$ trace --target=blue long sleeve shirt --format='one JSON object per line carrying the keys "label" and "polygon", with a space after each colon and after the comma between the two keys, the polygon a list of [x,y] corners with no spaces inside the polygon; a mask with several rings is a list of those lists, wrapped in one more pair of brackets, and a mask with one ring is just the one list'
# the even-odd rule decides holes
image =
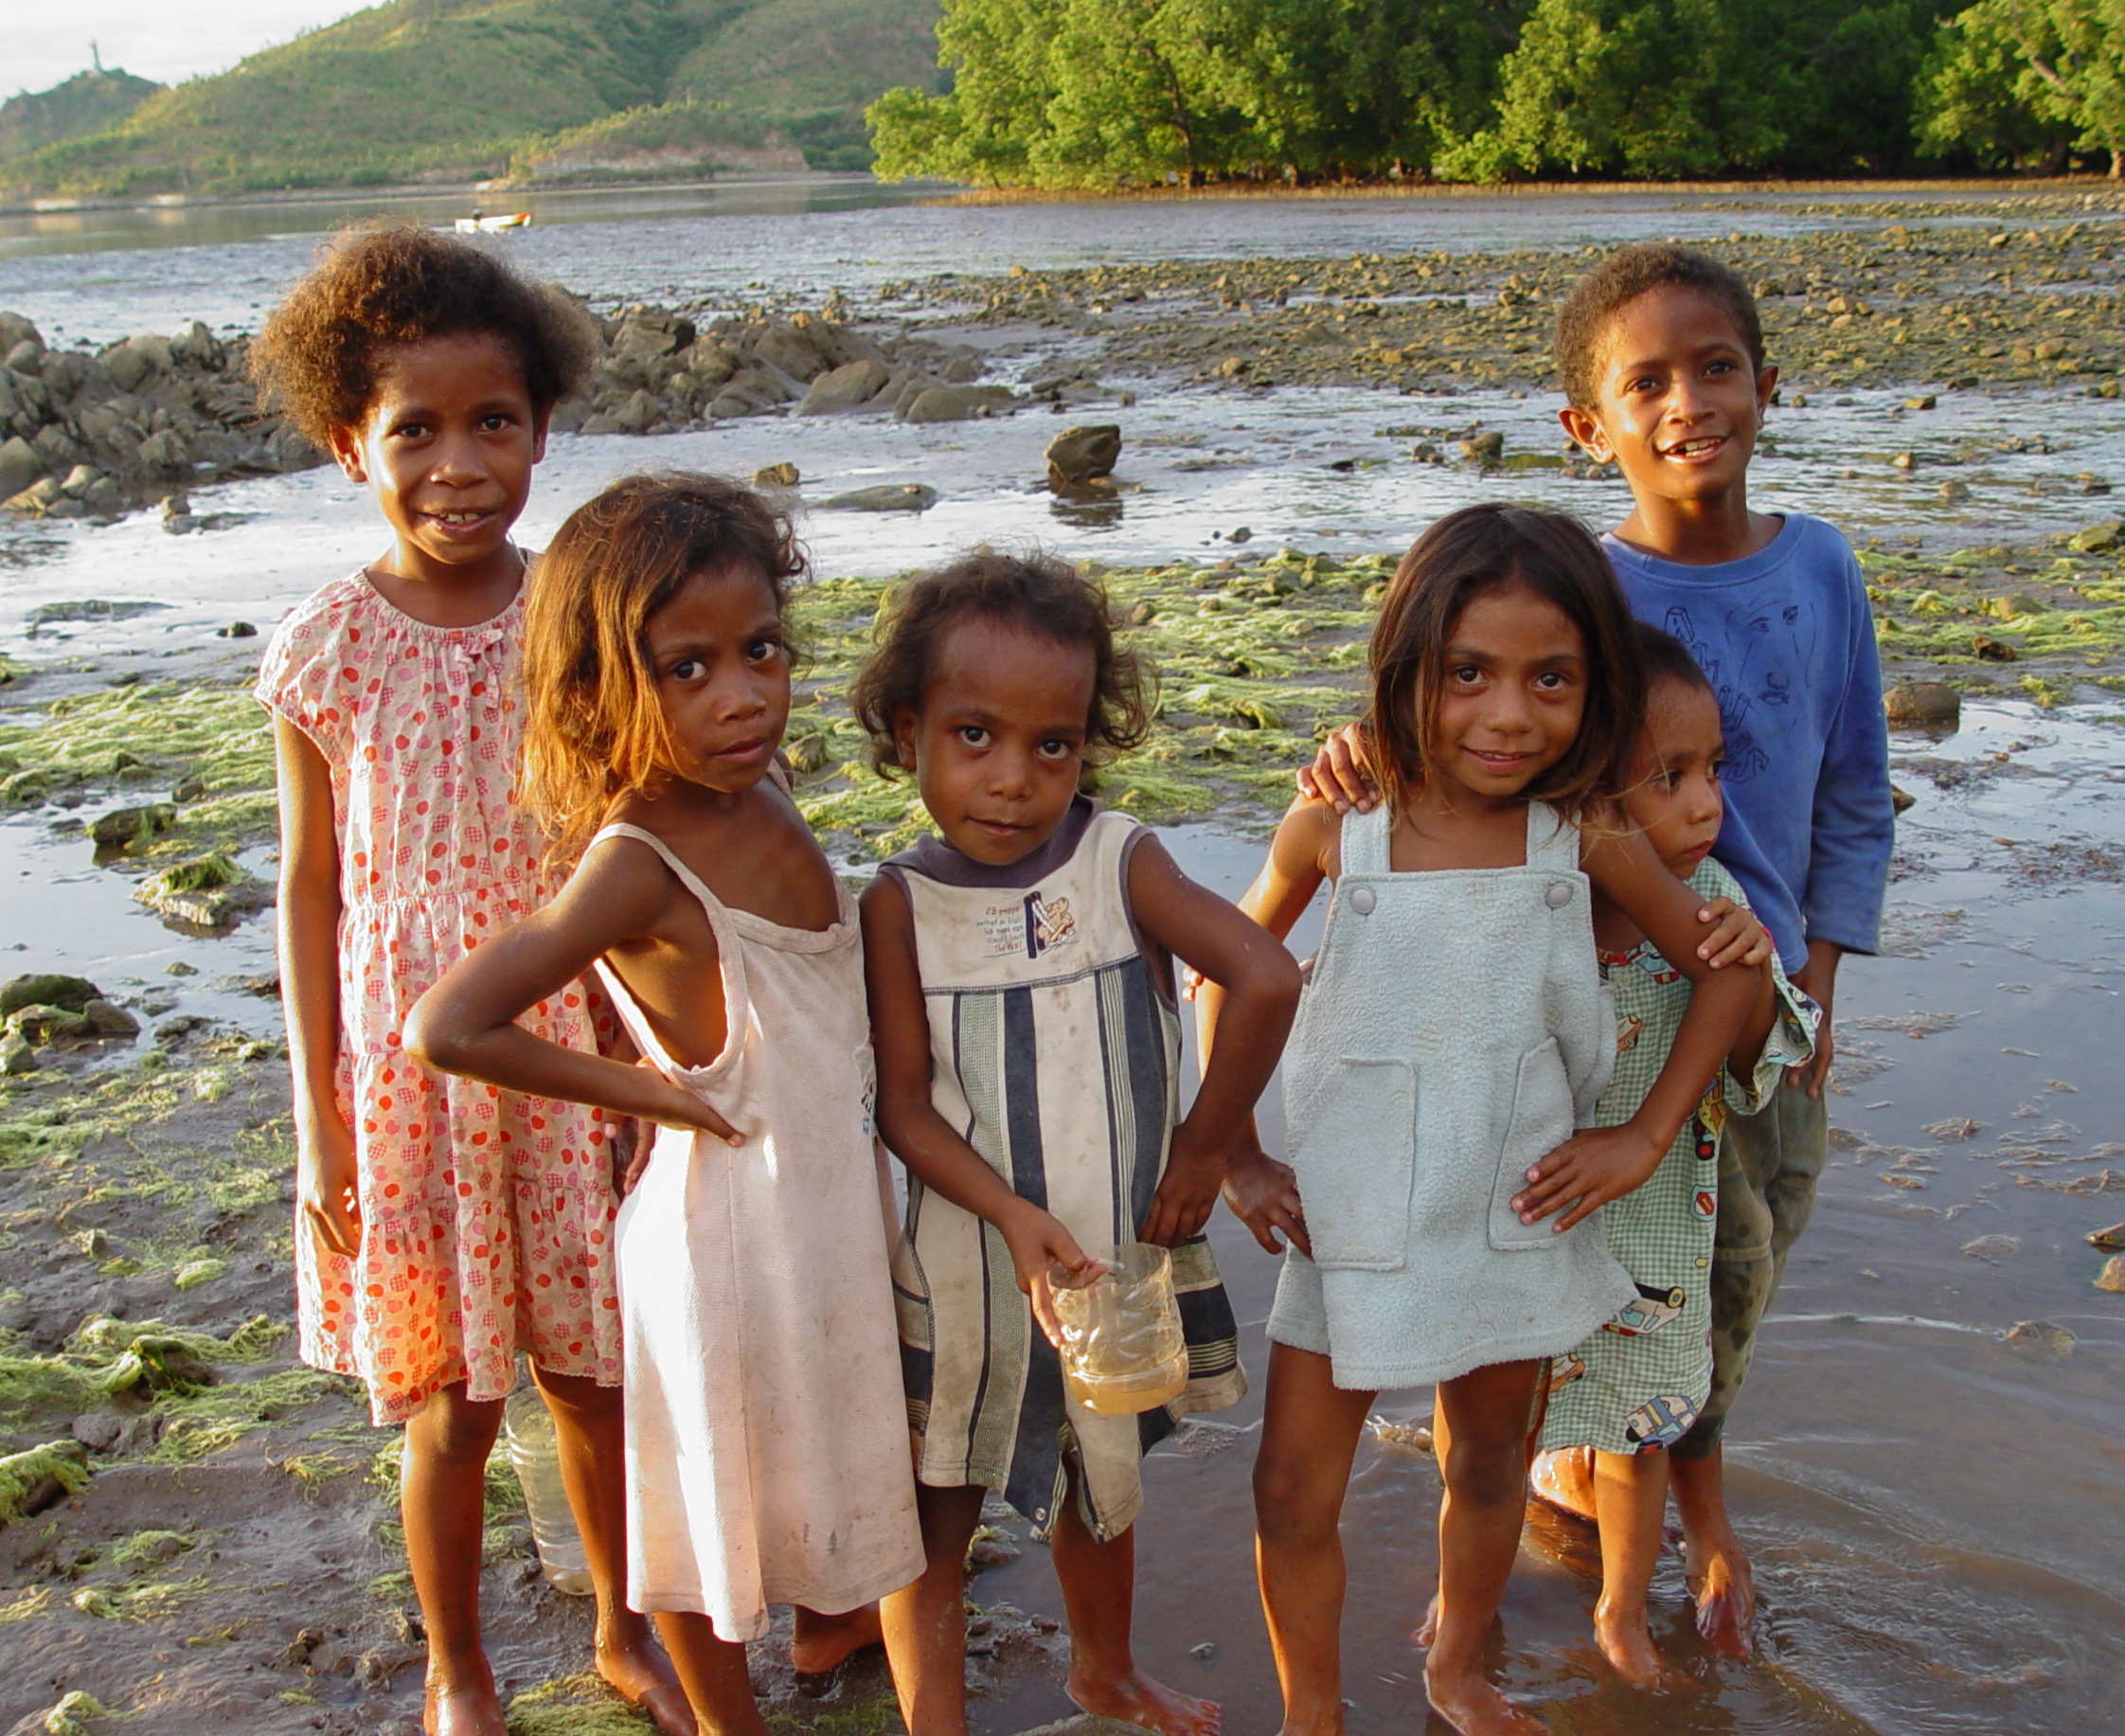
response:
{"label": "blue long sleeve shirt", "polygon": [[1725,819],[1715,853],[1741,885],[1790,972],[1804,964],[1808,939],[1825,940],[1860,954],[1877,951],[1894,826],[1878,655],[1870,606],[1856,559],[1841,535],[1824,522],[1792,512],[1767,547],[1738,561],[1705,566],[1665,562],[1608,535],[1602,541],[1633,614],[1674,635],[1691,651],[1718,696],[1725,740]]}

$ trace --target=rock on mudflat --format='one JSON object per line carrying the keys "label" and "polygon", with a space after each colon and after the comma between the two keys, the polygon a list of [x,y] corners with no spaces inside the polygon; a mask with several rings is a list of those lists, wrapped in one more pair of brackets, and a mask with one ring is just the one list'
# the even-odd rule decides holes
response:
{"label": "rock on mudflat", "polygon": [[820,503],[820,509],[871,512],[925,511],[939,498],[937,491],[924,484],[873,486],[839,494]]}
{"label": "rock on mudflat", "polygon": [[1959,723],[1960,699],[1956,691],[1942,682],[1902,683],[1887,689],[1884,697],[1886,720],[1892,725],[1954,725]]}
{"label": "rock on mudflat", "polygon": [[1119,424],[1104,423],[1070,427],[1049,443],[1045,454],[1050,488],[1079,487],[1112,474],[1123,446]]}
{"label": "rock on mudflat", "polygon": [[2070,538],[2070,546],[2077,551],[2092,553],[2106,552],[2116,548],[2125,534],[2125,522],[2114,518],[2097,522],[2082,528]]}
{"label": "rock on mudflat", "polygon": [[2125,1249],[2125,1223],[2121,1223],[2091,1232],[2085,1238],[2089,1244],[2099,1249]]}
{"label": "rock on mudflat", "polygon": [[102,995],[98,987],[87,979],[62,974],[41,973],[17,976],[0,987],[0,1018],[5,1018],[22,1008],[34,1005],[58,1006],[78,1013],[85,1011],[88,1002]]}
{"label": "rock on mudflat", "polygon": [[2077,1341],[2072,1333],[2046,1320],[2030,1320],[2017,1323],[2004,1334],[2005,1343],[2018,1348],[2041,1351],[2056,1356],[2070,1355]]}
{"label": "rock on mudflat", "polygon": [[759,468],[753,473],[752,483],[759,488],[795,489],[801,480],[799,468],[793,462],[783,461]]}
{"label": "rock on mudflat", "polygon": [[2096,1288],[2109,1293],[2125,1294],[2125,1255],[2114,1255],[2106,1262],[2101,1271],[2093,1281]]}

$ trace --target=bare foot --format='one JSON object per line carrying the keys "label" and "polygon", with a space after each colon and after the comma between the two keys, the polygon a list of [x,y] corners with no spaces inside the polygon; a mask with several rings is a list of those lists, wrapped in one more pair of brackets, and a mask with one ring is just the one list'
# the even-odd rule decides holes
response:
{"label": "bare foot", "polygon": [[1439,1596],[1435,1592],[1427,1606],[1423,1619],[1411,1637],[1414,1644],[1420,1649],[1430,1649],[1436,1638],[1439,1615]]}
{"label": "bare foot", "polygon": [[1512,1706],[1502,1694],[1479,1674],[1452,1681],[1436,1678],[1427,1668],[1425,1680],[1428,1703],[1460,1736],[1547,1736],[1543,1726]]}
{"label": "bare foot", "polygon": [[487,1680],[442,1689],[431,1681],[424,1691],[422,1727],[427,1736],[509,1736],[491,1679]]}
{"label": "bare foot", "polygon": [[1529,1482],[1532,1494],[1548,1507],[1567,1516],[1590,1524],[1596,1523],[1593,1448],[1573,1447],[1537,1453],[1530,1468]]}
{"label": "bare foot", "polygon": [[790,1655],[793,1669],[800,1674],[818,1674],[829,1672],[858,1651],[884,1642],[879,1606],[874,1602],[844,1614],[827,1615],[799,1606],[795,1611]]}
{"label": "bare foot", "polygon": [[1118,1680],[1097,1682],[1080,1676],[1073,1668],[1066,1690],[1072,1701],[1088,1713],[1141,1727],[1167,1736],[1217,1736],[1223,1721],[1217,1704],[1196,1699],[1165,1687],[1136,1671]]}
{"label": "bare foot", "polygon": [[1628,1614],[1609,1609],[1605,1600],[1595,1610],[1595,1633],[1600,1651],[1618,1674],[1636,1688],[1656,1690],[1670,1685],[1670,1673],[1651,1640],[1643,1606]]}
{"label": "bare foot", "polygon": [[1730,1533],[1721,1544],[1688,1552],[1686,1577],[1697,1598],[1697,1624],[1701,1635],[1716,1655],[1735,1660],[1746,1659],[1752,1653],[1756,1600],[1751,1568],[1738,1540]]}
{"label": "bare foot", "polygon": [[625,1701],[642,1710],[664,1736],[697,1736],[697,1725],[685,1691],[666,1655],[652,1643],[646,1627],[625,1628],[616,1621],[612,1628],[598,1634],[595,1648],[596,1666],[600,1678]]}

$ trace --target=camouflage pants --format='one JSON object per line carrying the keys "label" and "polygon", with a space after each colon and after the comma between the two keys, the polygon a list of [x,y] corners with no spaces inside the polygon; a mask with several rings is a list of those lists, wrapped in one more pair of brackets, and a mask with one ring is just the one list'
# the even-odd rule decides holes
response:
{"label": "camouflage pants", "polygon": [[1670,1450],[1677,1459],[1703,1459],[1718,1447],[1728,1413],[1746,1378],[1759,1327],[1777,1291],[1788,1253],[1809,1221],[1828,1151],[1827,1101],[1780,1085],[1759,1115],[1727,1117],[1720,1160],[1718,1209],[1710,1283],[1713,1372],[1710,1392],[1693,1427]]}

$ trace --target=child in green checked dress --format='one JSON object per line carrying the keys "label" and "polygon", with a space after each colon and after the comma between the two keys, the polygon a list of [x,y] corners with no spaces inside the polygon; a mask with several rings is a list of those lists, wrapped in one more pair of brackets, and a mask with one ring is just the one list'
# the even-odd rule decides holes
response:
{"label": "child in green checked dress", "polygon": [[[1784,1070],[1810,1058],[1818,1015],[1812,1001],[1791,985],[1766,943],[1759,999],[1727,1062],[1648,1182],[1603,1208],[1608,1246],[1637,1285],[1638,1297],[1554,1367],[1533,1484],[1550,1502],[1598,1522],[1604,1584],[1595,1616],[1598,1643],[1617,1671],[1641,1686],[1656,1686],[1664,1673],[1647,1629],[1646,1596],[1660,1541],[1668,1491],[1668,1447],[1688,1431],[1711,1384],[1709,1271],[1717,1215],[1720,1140],[1728,1111],[1752,1114],[1766,1101]],[[1723,816],[1719,777],[1723,752],[1720,707],[1705,677],[1678,639],[1640,622],[1637,631],[1649,675],[1647,705],[1623,805],[1668,868],[1707,899],[1741,897],[1733,878],[1708,855]],[[1618,1051],[1614,1076],[1594,1111],[1597,1126],[1628,1119],[1662,1070],[1690,988],[1617,907],[1596,897],[1593,927],[1603,976],[1616,993]]]}

